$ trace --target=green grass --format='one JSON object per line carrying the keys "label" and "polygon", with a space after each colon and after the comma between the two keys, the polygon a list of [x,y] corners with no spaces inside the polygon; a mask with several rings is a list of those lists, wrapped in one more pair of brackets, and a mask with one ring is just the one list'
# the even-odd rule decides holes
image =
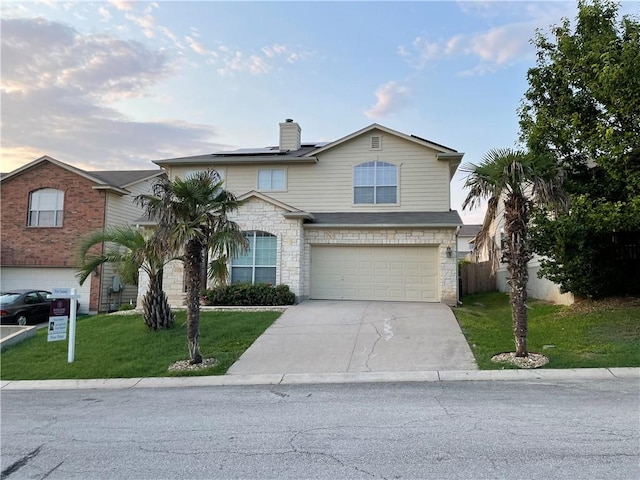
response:
{"label": "green grass", "polygon": [[0,375],[1,380],[116,378],[200,375],[222,375],[256,339],[269,326],[280,316],[280,312],[200,312],[200,347],[203,358],[215,357],[219,363],[212,367],[192,372],[167,372],[169,365],[179,360],[188,358],[186,335],[186,312],[180,310],[176,315],[176,320],[172,329],[153,332],[147,328],[140,315],[99,315],[82,318],[77,321],[75,359],[74,363],[67,363],[67,341],[47,342],[47,329],[40,329],[35,336],[9,348],[0,355],[1,364]]}
{"label": "green grass", "polygon": [[[528,346],[530,352],[541,353],[550,359],[545,368],[633,367],[640,367],[640,305],[636,302],[592,302],[586,305],[562,306],[530,299],[528,303],[529,323]],[[514,351],[511,312],[507,294],[495,292],[470,296],[463,299],[463,307],[454,308],[454,312],[481,369],[496,369],[511,368],[505,364],[498,364],[491,361],[491,357],[498,353]]]}

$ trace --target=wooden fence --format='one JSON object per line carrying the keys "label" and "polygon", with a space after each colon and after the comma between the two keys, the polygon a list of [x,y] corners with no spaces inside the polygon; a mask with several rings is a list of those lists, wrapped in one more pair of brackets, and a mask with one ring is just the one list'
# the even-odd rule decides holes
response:
{"label": "wooden fence", "polygon": [[459,277],[460,285],[460,297],[477,293],[487,292],[496,290],[496,276],[492,271],[490,261],[477,263],[467,263],[460,265],[460,273]]}

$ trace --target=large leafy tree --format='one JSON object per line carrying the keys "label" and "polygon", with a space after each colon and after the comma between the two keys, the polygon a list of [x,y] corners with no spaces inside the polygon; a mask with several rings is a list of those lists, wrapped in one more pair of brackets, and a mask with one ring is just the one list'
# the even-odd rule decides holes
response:
{"label": "large leafy tree", "polygon": [[[527,148],[536,155],[553,157],[567,172],[567,189],[573,196],[573,207],[562,215],[554,216],[543,210],[537,215],[534,228],[534,249],[543,256],[540,273],[559,283],[562,290],[590,296],[602,296],[633,285],[633,281],[616,281],[626,275],[630,260],[621,249],[616,256],[611,255],[620,241],[640,245],[640,215],[630,218],[627,212],[637,210],[636,200],[640,195],[640,23],[636,17],[619,16],[618,5],[609,0],[582,1],[578,1],[578,13],[574,27],[567,18],[552,28],[549,37],[539,31],[534,41],[537,51],[537,65],[528,71],[528,87],[520,112],[521,137]],[[640,270],[637,259],[633,270]],[[636,276],[636,283],[640,283],[640,276]]]}
{"label": "large leafy tree", "polygon": [[216,266],[213,270],[221,277],[226,277],[226,260],[247,248],[247,242],[237,224],[228,218],[228,214],[239,207],[238,199],[231,193],[224,189],[217,172],[211,170],[190,175],[186,179],[176,178],[173,181],[165,177],[154,184],[152,194],[138,196],[137,200],[145,209],[149,217],[157,223],[155,235],[159,242],[167,247],[169,252],[182,258],[185,271],[187,319],[187,337],[190,360],[192,364],[202,363],[199,342],[200,299],[206,252],[210,252]]}
{"label": "large leafy tree", "polygon": [[[155,330],[170,327],[174,320],[173,314],[162,286],[162,276],[163,268],[166,262],[165,247],[160,244],[145,231],[129,226],[116,226],[111,228],[94,232],[82,240],[78,249],[78,277],[81,284],[100,266],[106,263],[113,263],[117,272],[125,283],[132,284],[138,284],[138,275],[140,270],[144,271],[149,279],[148,288],[143,297],[143,318],[148,327]],[[100,252],[96,253],[95,245],[104,245]]]}
{"label": "large leafy tree", "polygon": [[467,164],[461,169],[469,174],[465,184],[469,191],[462,208],[473,208],[487,199],[487,209],[482,227],[476,238],[476,248],[481,250],[488,247],[493,253],[492,258],[498,259],[496,243],[491,236],[497,225],[503,225],[504,235],[502,250],[502,260],[507,265],[516,357],[528,357],[527,337],[528,329],[527,296],[528,262],[532,257],[528,234],[529,222],[534,204],[544,204],[562,208],[565,203],[563,184],[564,176],[553,161],[520,151],[508,149],[490,150],[479,164]]}

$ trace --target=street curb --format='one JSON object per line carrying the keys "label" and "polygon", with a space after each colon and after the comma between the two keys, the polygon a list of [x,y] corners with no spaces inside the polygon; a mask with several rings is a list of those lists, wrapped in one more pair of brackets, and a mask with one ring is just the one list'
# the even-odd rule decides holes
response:
{"label": "street curb", "polygon": [[459,370],[437,371],[395,372],[366,372],[291,374],[239,375],[187,377],[113,378],[115,379],[0,381],[0,391],[39,390],[104,389],[171,388],[253,385],[285,385],[318,384],[419,382],[488,381],[553,381],[576,380],[604,380],[626,378],[640,379],[640,367],[618,367],[610,368],[513,370]]}

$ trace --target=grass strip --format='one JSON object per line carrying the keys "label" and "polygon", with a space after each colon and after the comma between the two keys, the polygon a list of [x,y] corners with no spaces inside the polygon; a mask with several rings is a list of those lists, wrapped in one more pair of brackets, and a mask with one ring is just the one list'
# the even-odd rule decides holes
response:
{"label": "grass strip", "polygon": [[[543,354],[549,358],[549,363],[543,368],[585,368],[640,367],[640,305],[635,301],[577,303],[568,307],[531,299],[528,303],[529,325],[528,341],[529,351]],[[491,357],[498,353],[514,351],[511,311],[508,294],[493,292],[469,296],[463,299],[463,306],[453,310],[481,369],[493,369],[516,368],[503,364],[497,364],[491,361]]]}
{"label": "grass strip", "polygon": [[209,368],[190,372],[167,372],[170,364],[188,357],[186,334],[186,311],[177,311],[175,324],[168,330],[152,331],[147,328],[139,314],[125,315],[99,315],[82,318],[77,321],[75,360],[71,365],[67,361],[67,341],[47,342],[47,329],[39,329],[35,336],[9,348],[1,354],[0,379],[7,380],[74,379],[214,375],[223,375],[251,344],[280,316],[281,312],[200,312],[200,347],[203,358],[217,358],[218,364]]}

